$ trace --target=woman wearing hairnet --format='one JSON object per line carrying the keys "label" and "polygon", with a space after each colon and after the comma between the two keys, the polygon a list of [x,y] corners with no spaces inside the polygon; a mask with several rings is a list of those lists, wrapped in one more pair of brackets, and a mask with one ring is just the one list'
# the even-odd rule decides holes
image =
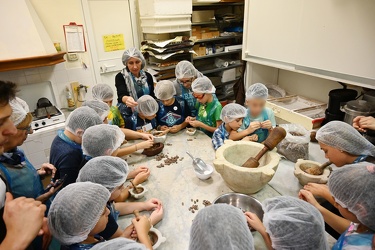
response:
{"label": "woman wearing hairnet", "polygon": [[[340,121],[333,121],[328,123],[318,130],[316,137],[322,150],[324,151],[326,158],[338,167],[341,167],[350,164],[366,161],[373,161],[375,154],[375,146],[368,141],[354,128],[348,124]],[[338,214],[338,210],[334,208],[334,201],[328,190],[328,186],[324,184],[310,183],[303,187],[314,194],[314,195],[322,197],[328,201],[322,204],[329,210]],[[332,235],[338,239],[339,235],[327,225],[326,230]]]}
{"label": "woman wearing hairnet", "polygon": [[190,237],[189,250],[220,250],[218,249],[254,250],[254,240],[246,221],[245,217],[240,209],[239,209],[227,204],[214,204],[199,211],[193,222],[190,232]]}
{"label": "woman wearing hairnet", "polygon": [[261,234],[269,250],[277,249],[290,250],[298,249],[309,250],[328,250],[328,244],[325,233],[324,226],[324,220],[318,209],[306,202],[293,197],[283,196],[267,199],[262,204],[264,214],[262,223],[255,213],[247,212],[245,214],[249,225]]}
{"label": "woman wearing hairnet", "polygon": [[141,211],[145,210],[147,211],[154,210],[150,217],[150,223],[153,225],[157,224],[163,217],[163,209],[161,201],[154,198],[144,202],[114,202],[121,194],[125,187],[126,178],[129,171],[127,163],[122,159],[110,156],[99,156],[89,161],[80,171],[77,182],[91,182],[99,184],[108,189],[111,194],[108,200],[107,207],[110,211],[109,221],[104,231],[99,234],[106,239],[120,237],[134,238],[133,228],[132,224],[123,231],[119,228],[117,222],[119,216],[133,213],[135,209]]}
{"label": "woman wearing hairnet", "polygon": [[351,249],[366,250],[373,250],[375,247],[375,207],[375,166],[369,163],[363,162],[346,166],[342,168],[333,171],[328,182],[328,188],[330,193],[333,197],[335,202],[335,206],[344,218],[334,214],[326,209],[318,203],[311,192],[304,190],[300,190],[300,198],[306,200],[318,209],[323,216],[325,221],[341,235],[332,250],[347,250]]}
{"label": "woman wearing hairnet", "polygon": [[175,71],[176,81],[175,79],[174,84],[176,91],[176,96],[180,96],[185,100],[187,101],[189,108],[193,114],[193,116],[197,116],[197,111],[195,106],[196,104],[196,100],[193,95],[193,93],[191,87],[194,80],[200,77],[203,77],[203,74],[197,70],[191,62],[184,60],[179,62],[176,66]]}
{"label": "woman wearing hairnet", "polygon": [[134,109],[137,105],[137,101],[141,96],[146,95],[150,95],[154,98],[154,84],[152,76],[147,72],[143,70],[146,64],[146,62],[142,54],[138,49],[134,48],[130,48],[124,52],[122,57],[122,61],[125,67],[121,72],[116,75],[115,80],[115,84],[117,89],[118,101],[118,106],[122,116],[125,121],[125,125],[127,128],[127,120],[131,119],[132,114]]}

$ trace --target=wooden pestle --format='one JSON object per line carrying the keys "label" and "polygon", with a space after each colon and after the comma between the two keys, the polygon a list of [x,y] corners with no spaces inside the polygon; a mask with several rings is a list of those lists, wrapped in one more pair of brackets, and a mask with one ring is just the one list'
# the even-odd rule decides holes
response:
{"label": "wooden pestle", "polygon": [[273,149],[285,138],[286,134],[286,130],[280,127],[275,127],[270,133],[266,140],[263,142],[264,146],[262,150],[254,157],[250,157],[242,166],[242,167],[251,168],[257,168],[259,165],[259,161],[262,156],[268,151]]}

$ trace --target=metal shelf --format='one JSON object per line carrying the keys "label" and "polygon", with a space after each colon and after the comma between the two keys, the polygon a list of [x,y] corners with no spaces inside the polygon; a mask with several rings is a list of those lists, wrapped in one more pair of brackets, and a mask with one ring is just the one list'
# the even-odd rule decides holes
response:
{"label": "metal shelf", "polygon": [[203,56],[193,57],[193,61],[198,60],[209,58],[223,56],[233,54],[237,54],[242,52],[242,50],[234,50],[236,51],[222,52],[221,52],[213,54]]}
{"label": "metal shelf", "polygon": [[205,25],[213,25],[217,23],[214,21],[209,21],[207,22],[202,22],[196,23],[192,23],[192,26]]}
{"label": "metal shelf", "polygon": [[219,6],[217,7],[225,6],[223,7],[228,6],[239,6],[244,5],[244,2],[220,2],[216,3],[193,3],[193,7],[203,7],[208,6],[206,7]]}
{"label": "metal shelf", "polygon": [[216,68],[204,70],[197,69],[204,75],[209,74],[211,73],[214,73],[222,71],[229,69],[240,67],[244,64],[240,63],[238,64],[229,65],[228,67]]}
{"label": "metal shelf", "polygon": [[237,38],[242,38],[242,34],[238,34],[240,35],[230,36],[225,36],[212,38],[206,39],[200,39],[194,42],[196,43],[194,44],[199,43],[203,43],[216,41],[227,40]]}

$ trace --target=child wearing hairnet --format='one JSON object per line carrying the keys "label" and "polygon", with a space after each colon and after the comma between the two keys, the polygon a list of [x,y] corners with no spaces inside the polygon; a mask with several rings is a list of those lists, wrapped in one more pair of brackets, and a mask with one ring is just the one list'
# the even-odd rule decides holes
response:
{"label": "child wearing hairnet", "polygon": [[101,118],[104,124],[108,124],[108,120],[107,118],[110,109],[108,105],[102,101],[94,99],[95,100],[88,100],[83,102],[82,105],[82,106],[86,106],[92,108]]}
{"label": "child wearing hairnet", "polygon": [[107,117],[108,123],[108,124],[115,125],[121,128],[125,128],[125,123],[117,106],[112,105],[113,101],[114,93],[112,89],[109,85],[105,84],[96,84],[92,89],[92,95],[93,99],[98,100],[99,100],[106,103],[109,107],[109,112]]}
{"label": "child wearing hairnet", "polygon": [[193,116],[197,116],[196,104],[196,100],[193,95],[193,93],[191,89],[192,84],[194,80],[200,77],[203,77],[203,74],[197,70],[191,62],[184,60],[179,62],[176,66],[175,71],[176,80],[173,82],[176,90],[176,96],[179,96],[183,98],[187,103],[191,111]]}
{"label": "child wearing hairnet", "polygon": [[[350,164],[374,160],[375,152],[375,146],[373,145],[367,140],[354,128],[345,122],[339,121],[333,121],[328,123],[318,130],[316,137],[320,147],[324,152],[326,158],[338,167],[341,167]],[[334,201],[330,193],[326,184],[309,183],[303,187],[317,196],[324,198],[326,201],[322,203],[323,206],[338,215],[339,215],[339,211],[334,206]],[[326,227],[326,231],[330,233],[333,237],[338,238],[340,235],[328,225]]]}
{"label": "child wearing hairnet", "polygon": [[114,200],[120,196],[125,187],[125,183],[128,172],[129,172],[127,163],[122,159],[110,156],[99,156],[87,162],[80,171],[77,182],[91,182],[99,184],[108,189],[111,194],[108,200],[107,208],[110,210],[110,214],[107,226],[104,231],[99,234],[106,239],[119,237],[134,238],[134,227],[131,225],[123,231],[118,227],[117,220],[120,215],[131,214],[134,210],[145,211],[155,210],[150,214],[150,223],[153,225],[157,224],[163,217],[163,209],[161,201],[154,198],[145,202],[134,202],[130,203],[126,202],[114,202]]}
{"label": "child wearing hairnet", "polygon": [[146,133],[150,133],[150,131],[157,128],[157,126],[156,115],[159,109],[158,103],[157,102],[152,96],[148,95],[143,95],[145,96],[140,97],[137,102],[138,104],[133,113],[133,115],[131,119],[131,123],[128,127],[135,131]]}
{"label": "child wearing hairnet", "polygon": [[322,216],[316,208],[310,204],[295,197],[283,196],[266,199],[262,204],[263,212],[264,210],[263,222],[258,218],[256,214],[249,212],[244,212],[249,225],[261,234],[269,250],[277,249],[290,250],[298,249],[309,250],[328,250],[328,244],[325,233],[324,226],[324,221]]}
{"label": "child wearing hairnet", "polygon": [[252,235],[246,222],[246,220],[241,210],[231,205],[225,204],[214,204],[200,210],[195,218],[191,227],[190,236],[189,250],[220,250],[218,249],[254,250],[254,240]]}
{"label": "child wearing hairnet", "polygon": [[57,135],[52,143],[50,151],[50,163],[55,166],[57,170],[55,175],[55,179],[62,179],[66,174],[66,178],[63,184],[63,187],[75,182],[80,168],[84,159],[81,146],[83,134],[88,128],[95,125],[102,124],[102,119],[92,108],[86,107],[80,107],[71,112],[66,121],[64,130],[59,130]]}
{"label": "child wearing hairnet", "polygon": [[214,131],[220,126],[222,122],[220,117],[222,108],[222,106],[215,94],[216,89],[209,78],[205,77],[201,77],[196,79],[195,79],[192,85],[193,95],[197,101],[197,117],[192,117],[190,116],[186,118],[186,122],[188,122],[191,126],[201,130],[208,136],[212,137]]}
{"label": "child wearing hairnet", "polygon": [[346,166],[342,168],[333,171],[329,179],[328,185],[329,191],[335,202],[335,206],[344,218],[334,214],[326,209],[318,203],[311,192],[304,190],[300,190],[300,198],[306,200],[318,209],[323,216],[325,221],[341,235],[332,249],[335,250],[349,249],[370,250],[374,249],[375,217],[375,166],[369,163],[364,162]]}
{"label": "child wearing hairnet", "polygon": [[248,108],[248,114],[244,119],[241,127],[238,132],[233,130],[229,138],[233,140],[238,140],[242,138],[251,134],[256,134],[258,138],[257,142],[263,142],[267,138],[270,131],[276,126],[276,122],[274,113],[271,108],[265,107],[268,96],[268,89],[264,84],[260,83],[255,83],[249,87],[246,93],[246,105]]}
{"label": "child wearing hairnet", "polygon": [[[84,135],[82,139],[82,149],[86,159],[85,163],[91,159],[96,157],[103,156],[122,156],[129,153],[129,147],[132,151],[133,146],[121,148],[120,147],[123,142],[125,138],[120,128],[114,125],[102,124],[88,128]],[[130,172],[127,177],[129,179],[134,179],[133,182],[136,185],[143,183],[149,177],[150,173],[149,168],[145,167],[138,167]],[[125,189],[116,201],[124,201],[128,198],[129,194],[128,189]]]}
{"label": "child wearing hairnet", "polygon": [[[230,103],[223,107],[220,118],[223,122],[214,132],[212,137],[212,141],[214,149],[216,150],[224,144],[224,140],[229,139],[229,134],[230,136],[231,131],[237,131],[242,124],[243,118],[246,116],[247,112],[246,108],[238,104],[234,103]],[[257,135],[253,135],[242,138],[242,140],[257,141]]]}
{"label": "child wearing hairnet", "polygon": [[162,131],[168,130],[173,133],[176,133],[185,128],[189,124],[185,120],[187,117],[192,115],[190,111],[189,107],[187,103],[183,98],[176,96],[176,91],[174,86],[172,82],[167,80],[157,82],[155,89],[155,95],[158,100],[159,108],[157,115],[157,122],[160,127]]}

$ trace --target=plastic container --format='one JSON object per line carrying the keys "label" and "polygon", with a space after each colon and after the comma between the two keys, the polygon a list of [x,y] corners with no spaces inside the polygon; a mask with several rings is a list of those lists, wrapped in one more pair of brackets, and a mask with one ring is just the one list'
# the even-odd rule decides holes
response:
{"label": "plastic container", "polygon": [[168,0],[138,0],[139,4],[139,9],[140,15],[141,17],[145,16],[164,15],[175,15],[192,14],[192,0],[172,0],[174,1]]}

